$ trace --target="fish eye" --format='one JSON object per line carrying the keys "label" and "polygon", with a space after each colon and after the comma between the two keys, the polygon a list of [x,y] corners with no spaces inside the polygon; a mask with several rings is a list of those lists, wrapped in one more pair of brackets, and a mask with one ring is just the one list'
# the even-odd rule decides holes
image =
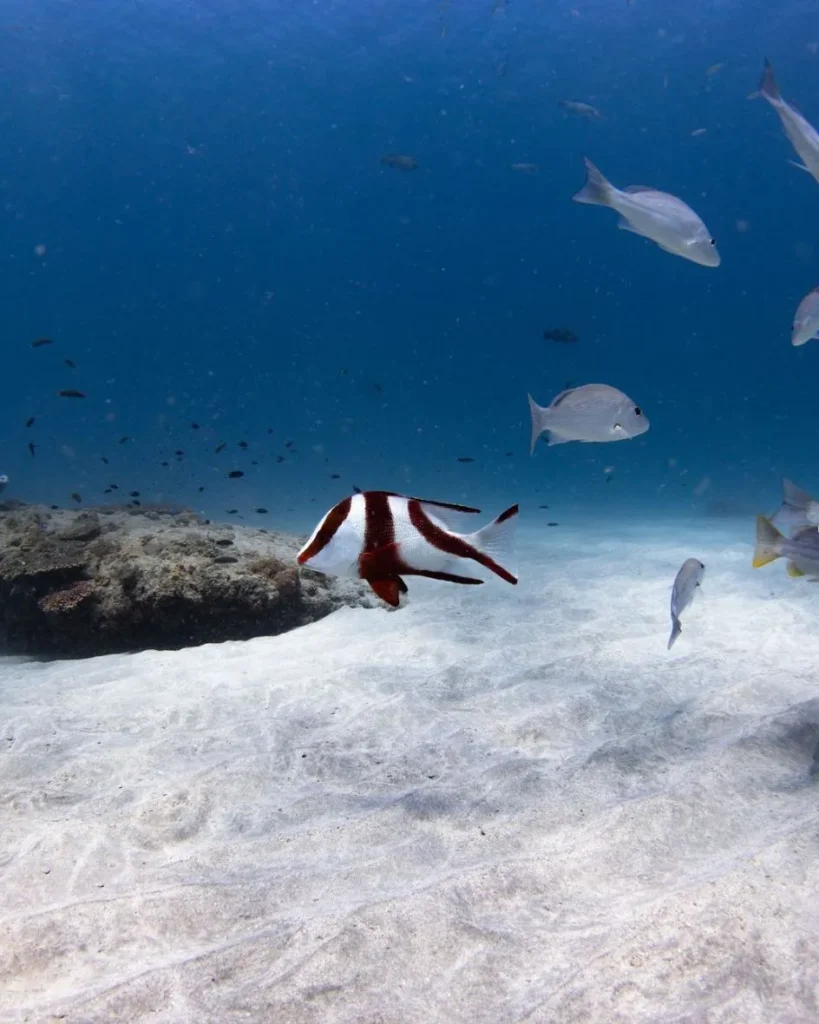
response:
{"label": "fish eye", "polygon": [[634,411],[635,415],[639,417],[640,416],[642,415],[642,411],[640,407],[636,406],[635,405]]}
{"label": "fish eye", "polygon": [[716,244],[714,237],[709,239],[709,243],[711,246],[715,246]]}

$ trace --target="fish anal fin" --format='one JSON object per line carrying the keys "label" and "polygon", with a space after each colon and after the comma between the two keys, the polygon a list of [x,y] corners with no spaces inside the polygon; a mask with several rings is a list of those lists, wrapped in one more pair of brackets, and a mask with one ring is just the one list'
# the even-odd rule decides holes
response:
{"label": "fish anal fin", "polygon": [[417,570],[412,575],[417,575],[422,577],[441,581],[467,585],[481,585],[485,582],[480,579],[463,576],[457,574],[427,570]]}
{"label": "fish anal fin", "polygon": [[637,234],[641,234],[630,223],[626,218],[621,216],[617,223],[617,227],[621,230],[628,231]]}
{"label": "fish anal fin", "polygon": [[803,164],[793,160],[789,158],[788,162],[793,166],[809,174],[812,174],[808,167]]}
{"label": "fish anal fin", "polygon": [[548,434],[547,446],[549,447],[561,444],[568,443],[570,439],[562,437],[550,431]]}
{"label": "fish anal fin", "polygon": [[806,573],[799,569],[793,561],[788,561],[787,566],[787,575],[792,578],[798,578],[802,577],[806,575]]}

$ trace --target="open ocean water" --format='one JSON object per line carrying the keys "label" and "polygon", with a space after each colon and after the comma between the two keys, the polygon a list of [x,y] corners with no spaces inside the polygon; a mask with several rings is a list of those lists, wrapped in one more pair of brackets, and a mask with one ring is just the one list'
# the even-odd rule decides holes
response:
{"label": "open ocean water", "polygon": [[[395,613],[346,609],[297,633],[211,648],[43,664],[8,657],[0,670],[0,720],[5,731],[0,866],[6,894],[0,962],[0,1020],[346,1022],[745,1024],[819,1021],[815,780],[819,763],[819,591],[776,565],[753,570],[754,515],[777,510],[784,476],[819,495],[816,451],[819,344],[791,345],[795,308],[819,282],[819,183],[802,169],[772,107],[756,93],[767,57],[786,99],[819,126],[819,9],[808,0],[420,0],[416,3],[309,0],[5,0],[0,11],[0,192],[4,381],[0,411],[0,472],[9,477],[3,498],[75,508],[136,500],[194,510],[212,520],[308,534],[329,508],[356,489],[392,491],[483,508],[483,521],[520,502],[519,586],[462,587],[409,578],[411,604]],[[722,263],[705,268],[618,227],[613,211],[571,202],[585,182],[584,156],[617,186],[647,185],[683,199],[709,227]],[[621,388],[651,421],[649,431],[616,443],[531,444],[527,393],[545,407],[560,391],[595,382]],[[670,585],[685,557],[702,558],[709,570],[672,654],[667,653]]]}

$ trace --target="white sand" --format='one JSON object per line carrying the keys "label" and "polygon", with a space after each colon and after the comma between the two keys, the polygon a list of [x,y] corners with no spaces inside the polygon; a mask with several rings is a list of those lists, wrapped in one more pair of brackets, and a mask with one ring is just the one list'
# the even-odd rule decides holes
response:
{"label": "white sand", "polygon": [[[299,1022],[499,1024],[510,1022],[807,1022],[819,1019],[819,778],[809,773],[819,734],[819,587],[785,578],[783,563],[755,572],[749,568],[751,523],[744,522],[619,529],[602,538],[599,526],[542,530],[522,542],[522,585],[460,588],[410,580],[412,605],[397,613],[346,610],[288,636],[186,650],[42,665],[8,661],[0,674],[0,1019],[7,1021]],[[683,635],[667,654],[669,590],[679,563],[691,554],[708,564],[704,599],[683,616]]]}

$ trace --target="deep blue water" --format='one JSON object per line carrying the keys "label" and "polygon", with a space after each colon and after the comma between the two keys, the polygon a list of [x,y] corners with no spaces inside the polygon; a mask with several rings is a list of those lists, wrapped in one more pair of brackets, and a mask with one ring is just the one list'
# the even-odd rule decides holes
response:
{"label": "deep blue water", "polygon": [[[793,350],[788,337],[795,306],[818,281],[819,184],[787,163],[794,154],[768,104],[748,101],[768,55],[787,98],[819,125],[819,11],[809,2],[622,0],[523,2],[328,3],[6,0],[0,17],[3,342],[6,362],[0,425],[2,464],[16,498],[62,504],[101,502],[111,482],[151,500],[190,505],[218,519],[235,507],[255,525],[307,527],[355,484],[501,507],[515,500],[604,517],[615,510],[660,515],[772,509],[782,473],[819,492],[816,449],[819,342]],[[681,196],[699,212],[717,239],[723,265],[712,271],[673,257],[617,227],[612,212],[570,202],[583,180],[582,155],[589,155],[616,185],[649,184]],[[647,410],[652,430],[637,440],[607,445],[542,446],[530,460],[527,390],[544,406],[568,381],[616,384]],[[605,114],[598,124],[564,114],[560,98],[591,101]],[[410,154],[421,166],[409,174],[381,165],[384,152]],[[543,329],[571,327],[580,341],[564,346],[542,340]],[[58,389],[85,391],[86,400],[59,399]],[[511,170],[514,162],[537,163],[537,175]],[[31,348],[42,335],[55,344]]]}

